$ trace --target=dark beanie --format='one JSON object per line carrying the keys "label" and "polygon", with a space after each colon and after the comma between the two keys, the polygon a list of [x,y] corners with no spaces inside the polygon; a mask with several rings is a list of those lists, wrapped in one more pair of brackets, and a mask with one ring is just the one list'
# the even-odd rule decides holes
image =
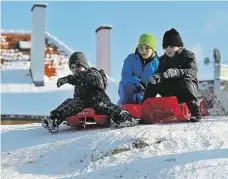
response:
{"label": "dark beanie", "polygon": [[70,68],[72,64],[76,64],[76,65],[78,64],[82,66],[87,69],[88,67],[89,69],[89,65],[85,56],[83,52],[75,52],[70,56],[69,61],[69,68]]}
{"label": "dark beanie", "polygon": [[182,39],[178,31],[177,31],[173,28],[170,30],[165,32],[164,36],[163,37],[163,49],[168,46],[173,46],[182,47],[183,45]]}

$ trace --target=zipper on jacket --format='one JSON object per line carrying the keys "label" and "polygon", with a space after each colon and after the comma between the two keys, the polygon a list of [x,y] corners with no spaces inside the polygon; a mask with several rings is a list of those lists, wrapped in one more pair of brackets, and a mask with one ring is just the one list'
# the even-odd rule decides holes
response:
{"label": "zipper on jacket", "polygon": [[143,77],[141,77],[143,70],[144,72],[145,65],[146,67],[145,62],[146,64],[145,60],[143,60],[142,69],[140,73],[140,79]]}

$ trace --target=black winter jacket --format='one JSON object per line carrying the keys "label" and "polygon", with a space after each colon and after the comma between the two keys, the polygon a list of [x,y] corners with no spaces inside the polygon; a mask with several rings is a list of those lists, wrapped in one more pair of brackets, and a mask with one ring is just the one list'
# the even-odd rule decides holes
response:
{"label": "black winter jacket", "polygon": [[[84,99],[89,99],[95,95],[97,95],[100,93],[105,93],[107,78],[99,72],[99,70],[93,67],[78,73],[74,75],[69,75],[68,78],[68,83],[72,85],[75,85],[74,91],[74,98],[79,98],[77,97]],[[104,79],[105,77],[106,79]]]}
{"label": "black winter jacket", "polygon": [[183,49],[181,53],[176,55],[173,57],[169,57],[166,55],[161,56],[157,73],[163,73],[168,69],[175,69],[175,73],[169,74],[169,79],[171,80],[178,79],[182,79],[190,81],[193,84],[198,88],[198,79],[197,74],[198,68],[197,70],[197,65],[194,53],[191,52],[191,51],[184,49]]}

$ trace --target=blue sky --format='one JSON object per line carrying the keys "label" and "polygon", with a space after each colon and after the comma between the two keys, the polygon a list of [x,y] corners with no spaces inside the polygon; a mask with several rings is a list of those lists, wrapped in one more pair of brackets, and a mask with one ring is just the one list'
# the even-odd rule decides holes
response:
{"label": "blue sky", "polygon": [[[203,61],[206,56],[212,59],[213,48],[219,48],[221,52],[222,62],[228,64],[228,17],[228,2],[137,2],[108,2],[103,1],[99,2],[47,2],[48,6],[46,10],[46,30],[50,33],[55,36],[73,49],[85,52],[90,62],[96,64],[96,38],[95,29],[99,26],[105,24],[109,24],[113,26],[111,34],[112,41],[111,42],[112,49],[111,53],[112,67],[112,77],[119,80],[121,75],[121,70],[124,60],[128,54],[134,51],[138,38],[142,33],[149,32],[155,35],[157,39],[157,51],[159,55],[163,55],[162,44],[163,33],[173,27],[177,29],[180,33],[184,42],[186,48],[194,51],[199,65],[199,79],[213,79],[213,69],[212,64],[204,67]],[[35,2],[1,2],[2,13],[1,16],[1,29],[7,30],[11,29],[16,30],[31,30],[31,8]]]}

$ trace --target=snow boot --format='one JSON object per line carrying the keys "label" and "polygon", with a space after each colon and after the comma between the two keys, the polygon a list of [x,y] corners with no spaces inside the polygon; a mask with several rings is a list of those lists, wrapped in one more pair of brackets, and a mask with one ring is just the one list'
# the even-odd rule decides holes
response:
{"label": "snow boot", "polygon": [[188,103],[187,104],[188,107],[191,113],[190,121],[193,122],[199,122],[201,119],[200,105],[200,101],[196,100],[195,100],[193,101],[192,101]]}
{"label": "snow boot", "polygon": [[118,121],[116,121],[116,126],[114,127],[119,128],[129,127],[136,126],[138,124],[140,119],[135,118],[130,115],[127,111],[123,110],[120,112],[120,120]]}
{"label": "snow boot", "polygon": [[58,132],[58,128],[61,123],[60,121],[61,117],[59,114],[52,114],[49,116],[44,116],[41,120],[42,126],[47,129],[49,129],[47,130],[51,133],[56,133]]}

